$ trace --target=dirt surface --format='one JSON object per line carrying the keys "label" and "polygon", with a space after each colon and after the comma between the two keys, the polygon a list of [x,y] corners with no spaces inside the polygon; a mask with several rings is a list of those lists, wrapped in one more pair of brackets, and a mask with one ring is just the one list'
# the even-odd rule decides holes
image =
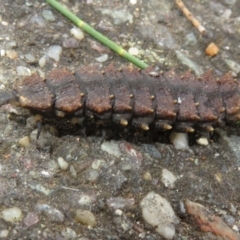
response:
{"label": "dirt surface", "polygon": [[[55,126],[46,124],[38,140],[36,140],[36,121],[27,111],[9,105],[1,106],[0,125],[0,238],[11,239],[79,239],[83,240],[98,239],[143,239],[150,240],[167,238],[156,232],[157,223],[152,225],[143,217],[140,203],[145,196],[152,191],[166,199],[172,207],[176,215],[177,221],[167,220],[162,223],[171,222],[176,232],[170,239],[240,239],[238,233],[240,226],[240,187],[239,183],[240,157],[239,147],[240,139],[235,133],[237,129],[227,132],[223,129],[214,135],[207,146],[197,145],[190,136],[190,148],[178,150],[168,141],[169,134],[162,134],[156,138],[136,132],[125,131],[114,137],[112,142],[106,135],[112,129],[93,128],[89,137],[89,129],[83,129],[73,134],[59,134]],[[82,19],[128,50],[137,52],[139,57],[150,65],[154,65],[164,71],[174,68],[180,73],[190,68],[197,76],[212,67],[217,77],[231,70],[236,77],[240,71],[240,27],[240,1],[221,0],[217,1],[184,1],[208,32],[203,37],[183,15],[172,0],[129,1],[92,0],[80,1],[61,1]],[[92,64],[101,70],[112,62],[117,66],[127,66],[128,62],[98,43],[84,32],[84,39],[76,41],[70,30],[75,26],[44,1],[1,0],[0,17],[0,88],[4,91],[9,89],[26,75],[36,72],[43,76],[53,68],[65,66],[73,72],[83,66]],[[201,231],[197,223],[187,214],[184,205],[186,199],[199,203],[221,218],[234,233],[232,237],[227,235],[218,237],[212,233]],[[205,55],[205,50],[210,42],[215,42],[221,51],[213,58]],[[174,185],[166,184],[162,178],[163,170],[168,169],[176,178]],[[58,61],[52,59],[48,49],[55,45],[62,47]],[[5,216],[4,211],[10,211],[14,217],[9,219]],[[217,234],[224,235],[224,227]]]}

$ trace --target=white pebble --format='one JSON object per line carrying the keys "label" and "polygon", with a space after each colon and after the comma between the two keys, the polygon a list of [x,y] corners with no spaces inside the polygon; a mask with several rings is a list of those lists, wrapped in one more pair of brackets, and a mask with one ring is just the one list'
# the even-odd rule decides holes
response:
{"label": "white pebble", "polygon": [[62,47],[58,45],[52,45],[54,46],[50,46],[47,53],[48,56],[56,61],[59,61],[61,52],[62,52]]}
{"label": "white pebble", "polygon": [[20,146],[25,148],[28,147],[29,147],[30,143],[30,138],[27,136],[22,137],[21,140],[20,138],[18,142]]}
{"label": "white pebble", "polygon": [[5,56],[5,52],[6,53],[4,49],[1,49],[0,52],[1,57]]}
{"label": "white pebble", "polygon": [[61,235],[66,239],[76,239],[77,237],[77,233],[72,229],[68,227],[64,228],[61,232]]}
{"label": "white pebble", "polygon": [[119,209],[116,209],[115,211],[115,215],[120,216],[123,214],[123,211]]}
{"label": "white pebble", "polygon": [[74,29],[73,27],[70,31],[73,36],[77,39],[81,41],[84,37],[84,35],[83,31],[79,28],[74,27]]}
{"label": "white pebble", "polygon": [[46,56],[44,56],[40,58],[39,61],[39,65],[41,68],[45,66],[46,62]]}
{"label": "white pebble", "polygon": [[3,229],[5,230],[1,230],[0,233],[0,238],[6,238],[8,236],[9,232],[7,229]]}
{"label": "white pebble", "polygon": [[57,160],[59,165],[62,170],[67,170],[69,166],[69,163],[66,161],[61,157],[60,156]]}
{"label": "white pebble", "polygon": [[139,50],[135,47],[130,47],[132,48],[129,48],[128,52],[132,55],[134,55],[134,56],[139,54]]}
{"label": "white pebble", "polygon": [[91,165],[92,168],[97,170],[98,169],[99,169],[105,165],[106,165],[106,161],[101,159],[96,159],[98,160],[94,160]]}
{"label": "white pebble", "polygon": [[20,220],[21,220],[22,216],[22,210],[17,207],[11,207],[13,208],[8,208],[2,211],[1,214],[1,218],[8,222],[12,222],[10,223],[16,222]]}
{"label": "white pebble", "polygon": [[207,138],[203,137],[200,138],[195,141],[200,145],[202,145],[207,146],[209,143]]}
{"label": "white pebble", "polygon": [[22,66],[18,66],[16,69],[18,75],[23,76],[30,76],[31,74],[31,70],[29,68]]}
{"label": "white pebble", "polygon": [[154,192],[149,192],[142,200],[140,204],[140,205],[142,209],[142,215],[144,220],[153,227],[154,227],[155,231],[165,238],[166,239],[173,239],[173,238],[175,234],[175,228],[174,224],[180,223],[179,222],[169,202],[164,198]]}
{"label": "white pebble", "polygon": [[188,137],[187,133],[180,133],[172,132],[170,136],[170,139],[173,144],[174,145],[176,149],[187,149],[189,148],[188,141]]}
{"label": "white pebble", "polygon": [[130,0],[130,4],[135,5],[137,2],[137,0]]}
{"label": "white pebble", "polygon": [[108,153],[117,157],[120,157],[121,155],[121,154],[118,144],[117,144],[112,141],[108,142],[110,141],[106,141],[102,143],[101,146],[101,150],[106,151]]}
{"label": "white pebble", "polygon": [[97,61],[101,63],[102,63],[108,60],[108,54],[104,54],[99,57],[95,58],[96,60]]}
{"label": "white pebble", "polygon": [[166,169],[163,169],[162,172],[162,176],[161,180],[165,187],[169,188],[171,188],[169,189],[174,188],[175,184],[175,182],[177,179],[177,178],[173,173]]}

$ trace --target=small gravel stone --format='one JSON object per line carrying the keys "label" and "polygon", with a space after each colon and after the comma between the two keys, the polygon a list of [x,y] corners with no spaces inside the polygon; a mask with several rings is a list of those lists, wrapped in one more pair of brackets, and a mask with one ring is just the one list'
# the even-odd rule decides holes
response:
{"label": "small gravel stone", "polygon": [[164,198],[160,196],[160,195],[153,192],[149,192],[142,200],[140,204],[142,211],[143,219],[149,224],[153,227],[154,227],[156,232],[157,232],[166,239],[173,239],[173,238],[175,234],[175,228],[174,224],[180,223],[179,222],[169,202]]}
{"label": "small gravel stone", "polygon": [[39,223],[39,219],[37,214],[33,212],[29,212],[25,218],[24,219],[24,224],[28,227],[29,227],[37,223],[38,221]]}
{"label": "small gravel stone", "polygon": [[84,38],[84,34],[82,30],[79,28],[74,27],[74,29],[73,27],[70,31],[73,36],[80,41]]}
{"label": "small gravel stone", "polygon": [[121,155],[121,154],[118,144],[112,141],[108,142],[110,141],[106,141],[101,144],[101,149],[106,152],[117,157],[120,157]]}
{"label": "small gravel stone", "polygon": [[0,51],[0,55],[1,57],[5,56],[6,52],[4,49],[1,49]]}
{"label": "small gravel stone", "polygon": [[175,182],[177,179],[177,178],[173,173],[166,169],[163,169],[162,171],[162,175],[161,180],[165,187],[170,188],[170,189],[174,188],[175,184]]}
{"label": "small gravel stone", "polygon": [[139,52],[138,48],[134,47],[130,47],[132,48],[129,48],[128,52],[132,55],[136,56],[137,54],[138,56]]}
{"label": "small gravel stone", "polygon": [[79,43],[77,39],[73,38],[67,38],[69,39],[65,39],[63,42],[63,47],[66,48],[79,48]]}
{"label": "small gravel stone", "polygon": [[187,34],[186,37],[186,41],[185,45],[194,46],[197,44],[197,39],[194,33],[190,32],[192,33]]}
{"label": "small gravel stone", "polygon": [[45,21],[42,17],[37,14],[33,15],[35,16],[32,16],[29,22],[29,24],[34,25],[36,27],[42,28],[46,26],[46,22]]}
{"label": "small gravel stone", "polygon": [[101,159],[96,159],[98,160],[94,160],[91,165],[92,168],[98,170],[96,169],[100,169],[102,167],[107,165],[106,161]]}
{"label": "small gravel stone", "polygon": [[99,57],[95,58],[96,60],[97,61],[101,63],[106,62],[108,59],[108,54],[104,54]]}
{"label": "small gravel stone", "polygon": [[54,46],[50,46],[48,50],[47,55],[50,56],[48,57],[53,59],[57,62],[58,62],[60,58],[60,55],[62,51],[62,47],[58,45],[52,45]]}
{"label": "small gravel stone", "polygon": [[40,184],[28,184],[28,186],[32,189],[44,194],[47,196],[51,194],[52,192],[51,190],[45,187]]}
{"label": "small gravel stone", "polygon": [[84,225],[86,225],[92,227],[96,226],[97,224],[96,218],[95,217],[93,213],[89,211],[80,209],[79,209],[76,211],[75,220],[78,222]]}
{"label": "small gravel stone", "polygon": [[43,213],[47,216],[50,221],[55,222],[63,222],[64,220],[64,216],[62,212],[55,208],[47,204],[37,204],[35,207],[35,208],[39,213]]}
{"label": "small gravel stone", "polygon": [[98,178],[99,177],[99,173],[94,169],[89,169],[85,171],[85,175],[86,179],[87,180],[91,182],[95,182]]}
{"label": "small gravel stone", "polygon": [[9,231],[6,229],[4,229],[0,231],[0,238],[7,238],[8,237]]}
{"label": "small gravel stone", "polygon": [[93,192],[85,192],[87,193],[82,193],[79,198],[78,203],[81,206],[87,206],[95,202],[96,200],[96,194]]}
{"label": "small gravel stone", "polygon": [[194,71],[197,76],[201,76],[203,73],[203,71],[199,65],[198,67],[198,64],[194,62],[184,54],[181,52],[177,50],[175,50],[177,58],[183,63],[181,64],[183,64],[187,66]]}
{"label": "small gravel stone", "polygon": [[146,181],[152,181],[152,177],[150,172],[146,171],[148,172],[145,172],[143,175],[143,179]]}
{"label": "small gravel stone", "polygon": [[200,145],[207,146],[209,143],[207,138],[203,137],[200,138],[195,141]]}
{"label": "small gravel stone", "polygon": [[1,218],[8,222],[12,222],[11,223],[20,221],[22,217],[22,212],[20,208],[16,207],[11,207],[13,208],[8,208],[3,210],[1,213]]}
{"label": "small gravel stone", "polygon": [[60,156],[57,160],[59,165],[62,170],[67,170],[69,166],[69,163],[66,161],[61,157]]}
{"label": "small gravel stone", "polygon": [[133,206],[135,203],[134,199],[129,199],[121,197],[113,197],[106,200],[107,204],[110,208],[117,209],[122,209],[124,208]]}
{"label": "small gravel stone", "polygon": [[185,133],[180,133],[172,132],[170,136],[170,139],[173,144],[174,145],[176,149],[187,149],[189,148],[188,141],[188,135]]}
{"label": "small gravel stone", "polygon": [[31,63],[35,63],[36,62],[36,58],[31,54],[30,53],[25,55],[26,62]]}
{"label": "small gravel stone", "polygon": [[55,18],[52,12],[53,11],[47,10],[43,10],[42,15],[44,19],[50,22],[55,21]]}
{"label": "small gravel stone", "polygon": [[236,62],[232,60],[226,59],[224,60],[225,62],[232,71],[237,74],[240,73],[240,65]]}
{"label": "small gravel stone", "polygon": [[69,169],[70,173],[71,173],[72,177],[76,178],[77,176],[77,172],[74,166],[72,164]]}
{"label": "small gravel stone", "polygon": [[30,76],[31,74],[31,70],[28,68],[24,66],[18,66],[16,69],[18,75],[23,76]]}
{"label": "small gravel stone", "polygon": [[7,50],[6,52],[6,56],[11,59],[14,60],[18,58],[18,53],[16,51],[12,50]]}
{"label": "small gravel stone", "polygon": [[72,229],[68,227],[64,228],[61,232],[61,234],[65,239],[69,239],[71,240],[77,238],[77,233]]}
{"label": "small gravel stone", "polygon": [[45,66],[46,62],[46,56],[44,56],[40,58],[38,62],[40,67],[41,67],[41,68]]}
{"label": "small gravel stone", "polygon": [[20,139],[19,140],[18,142],[21,147],[26,147],[24,148],[29,147],[30,143],[30,138],[27,136],[24,137]]}
{"label": "small gravel stone", "polygon": [[103,9],[102,12],[105,15],[111,16],[113,19],[113,21],[115,25],[119,25],[128,21],[129,21],[130,25],[133,21],[133,15],[128,12],[128,11],[124,9],[118,10],[113,10],[115,11],[108,9]]}

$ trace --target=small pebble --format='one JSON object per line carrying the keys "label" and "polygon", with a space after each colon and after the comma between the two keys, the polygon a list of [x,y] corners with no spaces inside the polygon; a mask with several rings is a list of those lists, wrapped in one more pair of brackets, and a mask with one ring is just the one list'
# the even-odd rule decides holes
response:
{"label": "small pebble", "polygon": [[139,50],[135,47],[131,47],[131,49],[130,47],[128,51],[130,54],[135,56],[139,54]]}
{"label": "small pebble", "polygon": [[38,64],[39,62],[39,65],[41,68],[45,66],[46,62],[46,56],[44,56],[40,58]]}
{"label": "small pebble", "polygon": [[77,237],[77,233],[72,229],[68,227],[64,228],[61,232],[61,234],[66,240],[68,239],[73,240],[71,239],[76,239]]}
{"label": "small pebble", "polygon": [[98,178],[99,177],[99,173],[94,169],[87,169],[89,170],[85,171],[85,175],[86,179],[87,180],[91,182],[95,182]]}
{"label": "small pebble", "polygon": [[154,227],[155,231],[165,238],[166,239],[173,239],[173,238],[175,234],[175,228],[174,224],[180,223],[179,222],[169,202],[164,198],[154,192],[149,192],[142,200],[140,204],[140,205],[142,209],[142,215],[144,220],[153,227]]}
{"label": "small pebble", "polygon": [[108,60],[108,54],[104,54],[99,57],[95,58],[96,60],[97,61],[101,63],[102,63]]}
{"label": "small pebble", "polygon": [[73,27],[70,31],[73,36],[80,41],[84,38],[84,34],[82,30],[79,28],[74,27],[74,29]]}
{"label": "small pebble", "polygon": [[116,142],[110,141],[106,141],[101,144],[101,149],[106,152],[117,157],[120,157],[121,155],[121,154],[118,144],[114,143]]}
{"label": "small pebble", "polygon": [[95,217],[93,213],[89,211],[80,209],[79,209],[76,211],[75,220],[78,222],[84,225],[86,225],[92,227],[96,226],[97,224],[96,218]]}
{"label": "small pebble", "polygon": [[203,137],[200,138],[195,141],[200,145],[207,146],[209,143],[207,138]]}
{"label": "small pebble", "polygon": [[37,214],[33,212],[28,212],[27,216],[24,218],[24,224],[28,227],[29,227],[37,223],[38,221],[39,223],[39,219]]}
{"label": "small pebble", "polygon": [[50,22],[55,21],[55,18],[52,12],[53,11],[47,10],[43,10],[42,15],[44,19]]}
{"label": "small pebble", "polygon": [[18,58],[18,55],[16,51],[12,50],[7,50],[6,52],[6,56],[11,59],[14,60]]}
{"label": "small pebble", "polygon": [[115,211],[115,215],[120,216],[123,214],[123,211],[119,209],[116,209]]}
{"label": "small pebble", "polygon": [[133,6],[134,5],[137,3],[137,0],[130,0],[130,2]]}
{"label": "small pebble", "polygon": [[219,52],[219,49],[216,44],[212,42],[212,43],[209,44],[205,51],[206,55],[213,57],[214,56]]}
{"label": "small pebble", "polygon": [[50,46],[48,50],[47,55],[50,56],[48,57],[53,59],[57,62],[58,62],[60,58],[60,55],[62,51],[62,47],[58,45],[52,45],[54,46]]}
{"label": "small pebble", "polygon": [[73,165],[71,165],[69,169],[70,172],[73,178],[76,178],[77,176],[77,172]]}
{"label": "small pebble", "polygon": [[0,231],[0,238],[7,238],[8,237],[9,231],[6,229],[4,229]]}
{"label": "small pebble", "polygon": [[8,208],[3,210],[1,213],[1,218],[8,222],[12,222],[10,223],[16,222],[21,220],[22,216],[22,212],[20,208],[16,207],[11,207],[13,208]]}
{"label": "small pebble", "polygon": [[19,140],[18,142],[21,147],[26,147],[24,148],[29,147],[30,143],[30,138],[27,136],[24,137],[20,139]]}
{"label": "small pebble", "polygon": [[187,66],[194,71],[194,72],[197,76],[201,76],[203,74],[203,70],[202,69],[199,65],[189,58],[183,53],[177,50],[175,52],[177,57],[181,62],[183,64]]}
{"label": "small pebble", "polygon": [[25,55],[26,62],[31,63],[35,63],[36,62],[36,58],[31,54],[30,53]]}
{"label": "small pebble", "polygon": [[0,55],[1,57],[5,56],[6,52],[4,49],[1,49],[0,51]]}
{"label": "small pebble", "polygon": [[54,222],[58,222],[59,223],[64,222],[64,216],[62,212],[55,208],[50,205],[46,204],[37,204],[35,207],[36,210],[40,213],[44,213],[44,215],[46,215],[50,221]]}
{"label": "small pebble", "polygon": [[63,47],[66,48],[79,48],[79,43],[77,39],[75,38],[68,38],[69,39],[65,39],[63,42]]}
{"label": "small pebble", "polygon": [[173,144],[174,145],[176,149],[187,149],[189,148],[188,141],[188,137],[187,133],[180,133],[172,132],[170,135],[170,139]]}
{"label": "small pebble", "polygon": [[175,184],[175,182],[177,179],[177,178],[173,173],[166,169],[163,169],[162,171],[162,175],[161,180],[165,187],[170,188],[170,189],[174,188]]}
{"label": "small pebble", "polygon": [[105,160],[99,159],[95,160],[94,160],[91,165],[92,168],[97,170],[98,169],[99,169],[107,164]]}
{"label": "small pebble", "polygon": [[18,75],[23,76],[30,76],[31,74],[31,70],[29,68],[22,66],[18,66],[16,69]]}
{"label": "small pebble", "polygon": [[186,37],[186,41],[185,45],[194,46],[197,44],[197,39],[194,33],[190,32],[192,33],[187,34]]}
{"label": "small pebble", "polygon": [[234,73],[239,74],[240,72],[240,64],[239,64],[236,62],[232,60],[226,59],[224,59],[225,62],[228,66]]}
{"label": "small pebble", "polygon": [[152,181],[152,177],[150,171],[149,173],[148,171],[144,173],[143,176],[144,180],[147,181]]}
{"label": "small pebble", "polygon": [[67,170],[69,166],[69,163],[66,161],[61,157],[60,156],[57,160],[59,165],[62,170]]}

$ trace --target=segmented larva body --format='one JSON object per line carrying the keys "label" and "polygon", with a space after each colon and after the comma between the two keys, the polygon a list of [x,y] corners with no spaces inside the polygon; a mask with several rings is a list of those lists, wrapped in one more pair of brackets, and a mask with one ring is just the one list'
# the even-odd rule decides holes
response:
{"label": "segmented larva body", "polygon": [[92,67],[85,67],[73,74],[67,69],[56,69],[50,72],[45,79],[40,78],[37,74],[27,77],[20,82],[16,84],[13,93],[0,93],[0,104],[3,104],[13,99],[17,100],[23,108],[27,108],[35,112],[39,112],[43,115],[50,116],[54,115],[58,118],[69,117],[96,117],[102,119],[111,119],[116,123],[125,126],[130,124],[138,128],[146,130],[151,126],[161,130],[169,130],[173,128],[177,131],[184,132],[193,132],[195,128],[209,131],[213,131],[213,127],[225,124],[234,124],[240,120],[240,100],[239,83],[228,73],[217,80],[210,70],[197,79],[192,73],[186,72],[181,75],[172,70],[164,73],[157,74],[149,69],[143,71],[139,71],[127,68],[120,71],[115,68],[111,65],[103,71],[96,70]]}

